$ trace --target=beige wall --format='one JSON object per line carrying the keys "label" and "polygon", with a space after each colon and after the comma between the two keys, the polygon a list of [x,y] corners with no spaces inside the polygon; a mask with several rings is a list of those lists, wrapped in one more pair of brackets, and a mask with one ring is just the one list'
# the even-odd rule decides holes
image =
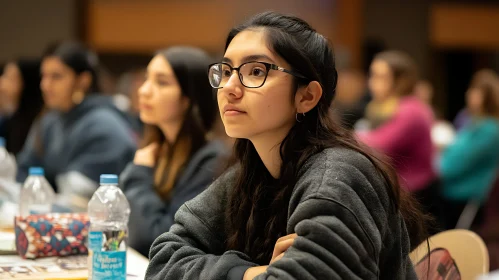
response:
{"label": "beige wall", "polygon": [[36,56],[41,55],[48,44],[57,40],[70,39],[76,37],[76,21],[75,16],[76,0],[0,0],[0,63],[21,56]]}

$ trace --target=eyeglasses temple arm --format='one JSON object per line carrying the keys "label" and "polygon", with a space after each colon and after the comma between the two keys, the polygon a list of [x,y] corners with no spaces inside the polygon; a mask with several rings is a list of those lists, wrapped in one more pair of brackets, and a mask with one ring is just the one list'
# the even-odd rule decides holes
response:
{"label": "eyeglasses temple arm", "polygon": [[276,65],[271,65],[271,69],[287,73],[292,75],[296,77],[308,80],[309,79],[304,76],[291,70],[287,70],[283,68]]}

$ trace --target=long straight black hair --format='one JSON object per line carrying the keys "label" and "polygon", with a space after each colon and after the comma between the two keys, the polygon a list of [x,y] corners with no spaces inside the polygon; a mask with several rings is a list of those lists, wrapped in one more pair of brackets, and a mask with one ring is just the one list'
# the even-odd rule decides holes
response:
{"label": "long straight black hair", "polygon": [[358,143],[352,134],[329,117],[329,107],[334,96],[337,80],[333,51],[326,38],[319,34],[306,22],[296,17],[283,15],[272,12],[265,12],[254,17],[245,23],[231,30],[226,41],[226,49],[237,34],[248,29],[260,29],[265,32],[267,44],[270,49],[289,63],[292,69],[304,75],[307,79],[295,79],[296,87],[305,86],[311,81],[317,81],[322,85],[323,95],[315,108],[308,112],[301,122],[296,122],[282,142],[280,148],[282,163],[279,179],[275,181],[265,167],[251,142],[246,139],[237,139],[234,148],[235,163],[239,166],[235,185],[230,194],[226,214],[227,248],[241,251],[247,254],[256,262],[262,265],[269,263],[276,240],[286,234],[287,213],[289,201],[293,188],[298,179],[298,173],[307,159],[325,149],[332,147],[344,147],[361,153],[371,161],[386,182],[386,191],[390,198],[393,211],[400,211],[409,231],[412,246],[416,246],[426,238],[425,217],[420,211],[416,201],[405,191],[401,189],[394,169],[383,161],[370,153],[368,149]]}
{"label": "long straight black hair", "polygon": [[43,108],[44,104],[40,87],[40,61],[36,59],[20,59],[12,63],[19,67],[22,79],[22,89],[20,96],[18,107],[6,124],[6,130],[7,150],[15,155],[22,150],[30,129],[32,125],[39,116]]}

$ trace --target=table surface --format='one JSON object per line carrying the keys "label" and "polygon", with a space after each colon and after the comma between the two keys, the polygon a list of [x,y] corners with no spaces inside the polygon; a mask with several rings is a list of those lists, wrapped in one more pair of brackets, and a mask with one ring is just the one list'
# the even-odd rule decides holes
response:
{"label": "table surface", "polygon": [[[127,272],[128,276],[127,279],[144,279],[146,270],[149,263],[148,259],[133,249],[128,247],[127,254]],[[32,265],[33,264],[46,262],[48,258],[42,258],[32,261],[23,259],[19,256],[15,255],[0,255],[0,265],[8,263],[17,263],[21,264],[24,263]],[[0,229],[0,233],[4,235],[9,233],[13,234],[13,232]],[[39,277],[37,278],[35,274],[32,274],[28,279],[40,279]],[[19,279],[18,277],[13,279]]]}

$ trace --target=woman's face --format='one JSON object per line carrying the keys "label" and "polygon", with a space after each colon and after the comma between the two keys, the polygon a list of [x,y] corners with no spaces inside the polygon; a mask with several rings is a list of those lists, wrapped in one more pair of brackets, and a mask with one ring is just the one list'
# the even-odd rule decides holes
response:
{"label": "woman's face", "polygon": [[467,93],[466,98],[467,107],[471,114],[479,115],[479,114],[483,113],[484,98],[483,93],[480,89],[476,88],[470,88]]}
{"label": "woman's face", "polygon": [[143,70],[133,73],[132,78],[132,82],[130,86],[130,90],[129,94],[131,106],[131,110],[134,114],[138,114],[140,113],[139,102],[139,90],[142,85],[145,81],[145,76],[146,72]]}
{"label": "woman's face", "polygon": [[82,90],[79,85],[78,76],[71,68],[66,65],[57,57],[47,57],[42,61],[41,68],[41,88],[45,104],[48,108],[63,111],[69,111],[73,105],[72,96],[75,91]]}
{"label": "woman's face", "polygon": [[393,89],[394,83],[393,74],[388,64],[384,61],[379,59],[373,61],[370,67],[369,88],[373,96],[373,99],[377,101],[382,101],[391,95],[392,87]]}
{"label": "woman's face", "polygon": [[1,111],[8,114],[12,113],[17,110],[23,87],[23,82],[21,73],[19,68],[15,63],[10,63],[5,66],[3,75],[0,78],[0,101]]}
{"label": "woman's face", "polygon": [[[224,87],[218,90],[217,96],[220,113],[227,135],[234,138],[243,138],[252,140],[256,137],[270,133],[287,133],[295,121],[296,109],[294,105],[293,96],[294,87],[293,76],[279,71],[270,70],[263,86],[258,88],[247,88],[242,85],[237,75],[234,71]],[[246,62],[257,61],[275,64],[286,69],[291,69],[290,65],[284,60],[275,54],[268,48],[264,31],[260,29],[242,31],[232,40],[225,53],[223,61],[233,67],[237,67]],[[256,69],[261,73],[264,69]]]}
{"label": "woman's face", "polygon": [[188,108],[189,104],[188,98],[182,95],[182,91],[170,64],[162,55],[157,54],[150,62],[147,68],[146,80],[139,89],[139,98],[140,118],[144,123],[159,126],[166,124],[182,122],[185,112]]}
{"label": "woman's face", "polygon": [[433,90],[432,85],[425,81],[420,81],[415,85],[414,92],[415,96],[425,103],[431,105],[433,96]]}

